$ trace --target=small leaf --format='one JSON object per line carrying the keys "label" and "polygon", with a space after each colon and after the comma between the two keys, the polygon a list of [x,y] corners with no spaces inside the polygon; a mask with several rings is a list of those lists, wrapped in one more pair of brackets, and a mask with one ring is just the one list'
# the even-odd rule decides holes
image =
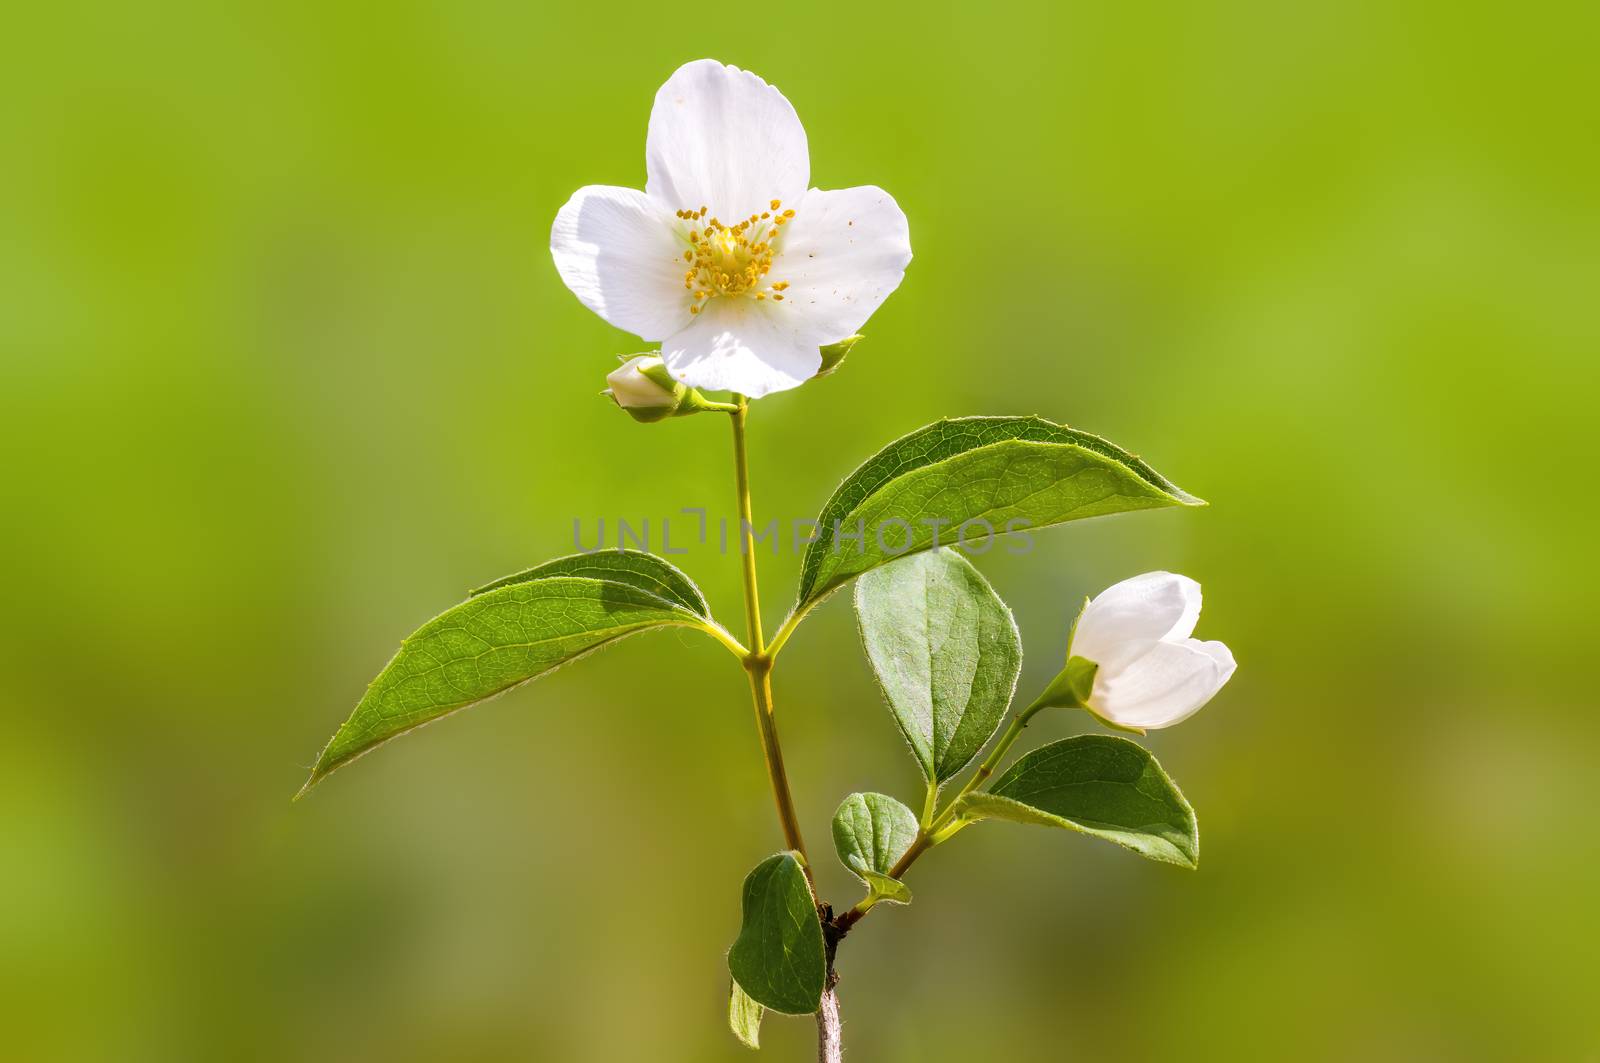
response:
{"label": "small leaf", "polygon": [[325,748],[301,793],[340,767],[391,738],[537,678],[608,643],[648,629],[675,625],[707,629],[710,621],[679,604],[625,583],[570,576],[551,576],[483,592],[430,621],[402,643],[401,649],[371,684],[358,705]]}
{"label": "small leaf", "polygon": [[868,871],[862,876],[870,889],[873,899],[904,905],[910,904],[913,900],[911,889],[901,881],[880,873]]}
{"label": "small leaf", "polygon": [[742,903],[743,919],[740,932],[728,955],[728,966],[735,981],[752,1000],[775,1012],[798,1015],[814,1013],[819,1007],[826,977],[826,963],[822,930],[815,902],[796,852],[782,852],[763,861],[745,878]]}
{"label": "small leaf", "polygon": [[915,839],[918,832],[918,820],[911,810],[893,797],[876,793],[853,793],[843,801],[833,817],[832,832],[837,854],[847,869],[871,885],[870,874],[885,878]]}
{"label": "small leaf", "polygon": [[[1032,530],[1077,519],[1155,507],[1205,504],[1172,484],[1139,458],[1101,438],[1035,417],[976,417],[936,422],[889,445],[848,476],[821,511],[818,538],[809,545],[803,558],[798,600],[801,607],[812,604],[852,578],[901,555],[929,548],[938,533],[942,542],[952,543],[967,521],[986,521],[998,535],[1014,520],[1018,530]],[[968,541],[987,535],[980,524],[967,530]],[[846,540],[860,531],[862,541]]]}
{"label": "small leaf", "polygon": [[957,815],[966,820],[993,818],[1060,827],[1109,840],[1151,859],[1194,868],[1198,858],[1198,833],[1194,810],[1148,751],[1130,740],[1105,735],[1081,735],[1035,749],[1014,763],[987,791],[969,793],[956,804]]}
{"label": "small leaf", "polygon": [[971,563],[952,550],[944,549],[910,556],[866,574],[857,584],[855,602],[864,647],[891,712],[928,780],[941,783],[960,773],[991,739],[1013,696],[1021,664],[1021,640],[1010,610]]}
{"label": "small leaf", "polygon": [[709,606],[700,591],[689,577],[664,559],[646,552],[608,549],[562,557],[500,579],[470,592],[473,597],[507,586],[555,576],[574,576],[628,584],[679,605],[705,618],[710,618]]}
{"label": "small leaf", "polygon": [[746,994],[735,980],[730,985],[730,993],[728,1019],[730,1028],[738,1040],[748,1048],[759,1049],[759,1032],[765,1009]]}

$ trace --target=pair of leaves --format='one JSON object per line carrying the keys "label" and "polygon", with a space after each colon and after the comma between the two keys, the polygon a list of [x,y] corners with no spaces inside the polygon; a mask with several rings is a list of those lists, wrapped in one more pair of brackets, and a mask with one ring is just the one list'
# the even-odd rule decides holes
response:
{"label": "pair of leaves", "polygon": [[[729,1003],[729,1027],[746,1047],[759,1048],[759,1029],[765,1010],[797,1015],[814,1013],[820,1006],[827,976],[826,947],[816,903],[798,853],[787,851],[770,856],[748,874],[743,884],[741,929],[727,956],[732,980]],[[892,798],[878,794],[852,794],[841,806],[833,821],[833,835],[841,860],[883,899],[909,904],[910,891],[886,874],[917,834],[917,821],[907,808]]]}
{"label": "pair of leaves", "polygon": [[478,589],[468,600],[430,621],[402,643],[401,649],[371,684],[358,705],[321,754],[303,792],[336,769],[391,738],[523,684],[618,639],[650,629],[673,626],[716,630],[704,598],[684,573],[654,555],[633,551],[605,551],[561,558]]}
{"label": "pair of leaves", "polygon": [[1035,417],[977,417],[938,421],[889,445],[848,476],[825,505],[818,520],[818,536],[803,556],[797,607],[805,610],[849,580],[898,557],[963,537],[970,541],[1008,530],[1044,527],[1082,518],[1156,507],[1204,504],[1168,481],[1142,460],[1101,438]]}
{"label": "pair of leaves", "polygon": [[[799,854],[788,850],[767,858],[748,874],[743,884],[741,929],[727,956],[732,982],[729,1005],[729,1026],[748,1047],[758,1047],[759,1029],[764,1010],[797,1015],[814,1013],[819,1007],[827,976],[826,948],[816,902]],[[910,810],[890,796],[869,793],[849,795],[833,819],[833,836],[841,861],[870,887],[878,899],[909,904],[910,891],[887,874],[917,836],[918,824]]]}
{"label": "pair of leaves", "polygon": [[[820,535],[804,555],[798,607],[807,608],[847,581],[904,554],[924,550],[968,521],[986,521],[998,531],[1014,518],[1036,528],[1078,518],[1160,506],[1201,504],[1132,455],[1097,437],[1033,417],[944,420],[894,442],[848,477],[822,510]],[[301,793],[344,764],[395,736],[525,683],[618,638],[657,627],[685,626],[718,632],[702,595],[682,572],[656,556],[627,550],[564,557],[488,585],[408,638],[325,748]],[[951,733],[931,707],[917,717],[907,737],[933,778],[944,779],[984,720],[981,695]],[[836,522],[846,532],[859,525],[866,530],[857,552],[833,542]],[[905,527],[903,542],[894,538],[892,525]],[[912,734],[928,736],[920,748]]]}
{"label": "pair of leaves", "polygon": [[1064,828],[1107,840],[1148,858],[1190,868],[1197,866],[1199,846],[1196,817],[1189,803],[1149,752],[1132,741],[1107,735],[1087,734],[1052,743],[1029,752],[1004,772],[988,790],[966,794],[955,805],[956,816],[969,821],[992,818]]}

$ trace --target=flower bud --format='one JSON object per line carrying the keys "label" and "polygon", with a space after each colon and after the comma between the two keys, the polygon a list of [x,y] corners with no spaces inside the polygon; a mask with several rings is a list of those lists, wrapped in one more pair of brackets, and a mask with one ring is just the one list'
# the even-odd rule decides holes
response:
{"label": "flower bud", "polygon": [[636,420],[647,423],[663,419],[674,414],[683,402],[687,388],[667,375],[662,358],[653,354],[642,354],[630,358],[606,377],[610,387],[604,392]]}
{"label": "flower bud", "polygon": [[1165,572],[1151,572],[1117,583],[1086,603],[1074,627],[1067,665],[1037,704],[1082,706],[1113,727],[1142,732],[1175,724],[1202,708],[1233,674],[1236,662],[1223,642],[1203,642],[1191,637],[1201,609],[1201,586],[1192,579]]}

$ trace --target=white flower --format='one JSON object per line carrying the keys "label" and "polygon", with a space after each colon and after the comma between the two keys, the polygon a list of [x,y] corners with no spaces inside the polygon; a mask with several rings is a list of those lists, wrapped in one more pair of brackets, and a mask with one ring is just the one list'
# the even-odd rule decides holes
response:
{"label": "white flower", "polygon": [[653,355],[639,355],[629,359],[606,377],[611,397],[622,408],[650,409],[675,406],[680,398],[674,389],[665,387],[645,371],[653,371],[656,376],[662,372],[662,359]]}
{"label": "white flower", "polygon": [[1202,607],[1201,586],[1194,580],[1167,572],[1152,572],[1110,586],[1086,605],[1077,623],[1069,655],[1084,658],[1098,665],[1087,707],[1106,721],[1129,729],[1164,728],[1183,720],[1205,705],[1233,674],[1236,662],[1223,642],[1202,642],[1191,637]]}
{"label": "white flower", "polygon": [[898,284],[911,257],[907,220],[890,194],[870,185],[828,192],[810,188],[807,136],[791,104],[777,89],[751,73],[707,59],[681,66],[656,94],[647,133],[645,191],[600,185],[581,188],[558,213],[551,232],[552,255],[563,280],[583,303],[613,325],[660,344],[671,376],[690,386],[757,397],[798,386],[815,375],[822,363],[818,348],[854,335]]}

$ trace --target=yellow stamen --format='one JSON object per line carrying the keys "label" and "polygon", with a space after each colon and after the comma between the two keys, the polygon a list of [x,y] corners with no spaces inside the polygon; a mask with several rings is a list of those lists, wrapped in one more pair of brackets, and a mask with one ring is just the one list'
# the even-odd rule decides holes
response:
{"label": "yellow stamen", "polygon": [[706,219],[708,207],[676,211],[678,219],[691,224],[682,231],[687,246],[682,258],[688,267],[684,275],[685,288],[691,292],[691,312],[698,313],[713,297],[753,295],[757,301],[781,301],[788,282],[766,283],[779,249],[779,229],[795,216],[795,210],[780,211],[781,200],[770,200],[771,211],[756,213],[731,225],[724,224],[715,216]]}

